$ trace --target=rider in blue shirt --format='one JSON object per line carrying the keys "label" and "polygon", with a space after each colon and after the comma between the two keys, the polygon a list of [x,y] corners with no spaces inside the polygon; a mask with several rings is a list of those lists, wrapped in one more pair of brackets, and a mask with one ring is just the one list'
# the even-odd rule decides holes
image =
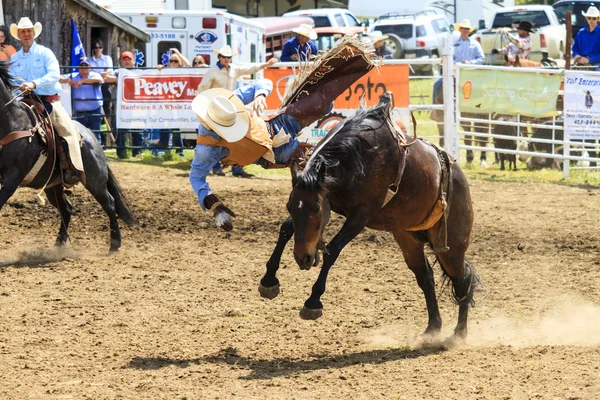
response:
{"label": "rider in blue shirt", "polygon": [[23,16],[17,24],[12,23],[10,29],[11,35],[22,43],[22,48],[12,56],[10,66],[10,73],[17,80],[16,84],[23,93],[33,92],[40,97],[43,101],[52,105],[52,110],[49,115],[50,120],[59,136],[65,139],[68,145],[68,151],[73,169],[65,162],[60,161],[65,172],[62,177],[65,184],[72,185],[80,181],[85,184],[85,177],[79,144],[79,133],[62,104],[58,95],[62,88],[59,82],[60,76],[59,63],[52,51],[44,46],[36,44],[34,40],[38,37],[42,30],[42,25],[38,21],[34,26],[29,18]]}
{"label": "rider in blue shirt", "polygon": [[305,61],[312,55],[317,55],[317,48],[313,41],[317,39],[317,35],[308,24],[301,24],[299,27],[293,30],[297,35],[296,37],[288,40],[284,45],[280,59],[281,62],[301,61]]}

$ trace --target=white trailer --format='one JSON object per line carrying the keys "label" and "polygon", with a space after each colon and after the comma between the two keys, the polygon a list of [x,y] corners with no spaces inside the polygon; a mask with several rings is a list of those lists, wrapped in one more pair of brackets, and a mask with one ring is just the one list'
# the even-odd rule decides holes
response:
{"label": "white trailer", "polygon": [[191,62],[196,55],[202,55],[207,63],[212,66],[218,61],[213,51],[219,49],[226,45],[231,46],[234,52],[233,63],[262,63],[266,60],[265,30],[264,26],[249,19],[215,9],[201,10],[159,10],[143,12],[117,9],[112,11],[117,15],[150,34],[152,40],[148,43],[139,43],[136,47],[137,52],[143,54],[143,63],[138,62],[138,66],[153,67],[159,64],[167,65],[171,48],[176,48]]}

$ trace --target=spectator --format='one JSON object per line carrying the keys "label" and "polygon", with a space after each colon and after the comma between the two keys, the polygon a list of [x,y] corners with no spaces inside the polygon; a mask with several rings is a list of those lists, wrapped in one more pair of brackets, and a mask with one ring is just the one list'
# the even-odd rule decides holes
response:
{"label": "spectator", "polygon": [[[458,23],[459,27],[460,36],[453,38],[454,53],[453,60],[454,64],[458,63],[471,64],[483,64],[484,60],[484,53],[480,43],[470,36],[471,30],[470,20],[466,19]],[[433,103],[435,104],[438,100],[438,96],[442,87],[442,79],[441,77],[434,83],[433,92]],[[483,166],[487,166],[486,157],[486,153],[482,150],[479,163]],[[472,150],[467,150],[467,163],[472,163],[473,159],[473,154]],[[462,127],[469,133],[472,128],[469,122]],[[465,137],[465,144],[471,145],[471,134]],[[483,145],[487,144],[484,141]]]}
{"label": "spectator", "polygon": [[[265,63],[248,67],[240,67],[231,63],[233,53],[230,46],[226,46],[215,52],[219,60],[216,65],[207,71],[198,87],[198,94],[213,88],[223,88],[231,91],[235,90],[238,85],[238,78],[243,75],[249,74],[253,74],[261,70],[278,62],[277,58],[272,58]],[[236,177],[251,178],[253,175],[246,172],[240,167],[232,166],[232,175]],[[224,176],[221,164],[218,161],[213,168],[213,173],[217,175]]]}
{"label": "spectator", "polygon": [[[179,147],[178,153],[181,158],[184,158],[183,143],[179,129],[159,129],[159,140],[155,147],[161,149],[169,148],[169,142],[170,132],[173,133],[172,147]],[[190,67],[190,63],[176,48],[172,48],[169,56],[168,63],[168,68]],[[160,70],[165,67],[160,64],[157,68]]]}
{"label": "spectator", "polygon": [[[588,26],[580,29],[575,38],[572,48],[573,62],[578,65],[585,65],[600,66],[600,29],[596,29],[598,25],[598,19],[600,15],[599,9],[594,6],[590,6],[587,11],[582,13],[586,18]],[[600,68],[596,68],[595,70],[599,70]]]}
{"label": "spectator", "polygon": [[101,145],[102,143],[102,136],[100,131],[100,127],[102,120],[102,110],[103,100],[102,96],[101,85],[104,81],[100,73],[91,70],[89,60],[85,57],[81,59],[79,66],[79,72],[64,75],[59,79],[60,83],[67,83],[72,87],[71,96],[73,101],[74,119],[90,129],[95,135]]}
{"label": "spectator", "polygon": [[305,61],[309,59],[311,55],[317,55],[317,48],[313,41],[317,39],[317,35],[310,25],[306,24],[302,24],[292,31],[296,33],[296,37],[290,39],[285,43],[282,51],[281,60],[282,62],[301,61]]}
{"label": "spectator", "polygon": [[[118,158],[123,159],[129,158],[128,157],[126,149],[127,130],[117,130],[116,144],[117,148],[117,154]],[[132,151],[132,156],[135,157],[141,155],[142,151],[141,149],[144,145],[143,135],[142,131],[131,131],[131,144],[133,148]],[[122,68],[131,69],[135,68],[135,57],[133,53],[129,51],[125,51],[121,54],[120,65]],[[105,82],[117,82],[118,75],[118,71],[115,71],[105,77]]]}
{"label": "spectator", "polygon": [[393,59],[393,53],[391,49],[385,44],[385,39],[389,38],[387,35],[383,35],[381,31],[373,31],[368,37],[372,42],[375,49],[375,54],[380,57],[384,59]]}
{"label": "spectator", "polygon": [[509,42],[506,46],[498,51],[492,51],[493,54],[499,52],[507,55],[509,58],[514,60],[518,54],[520,59],[529,59],[532,45],[532,40],[529,33],[533,32],[531,22],[527,21],[520,21],[517,27],[518,36],[514,36],[509,33],[506,28],[502,28],[502,31],[506,36]]}
{"label": "spectator", "polygon": [[203,56],[201,55],[196,55],[193,60],[192,62],[192,66],[195,67],[208,67]]}
{"label": "spectator", "polygon": [[0,26],[0,60],[8,60],[16,53],[16,49],[11,45],[11,43],[8,30],[6,26]]}
{"label": "spectator", "polygon": [[[111,57],[103,54],[104,47],[103,42],[99,37],[93,40],[93,46],[92,55],[89,59],[90,64],[94,71],[101,74],[104,80],[108,74],[112,74],[113,70],[113,61]],[[114,127],[112,115],[114,114],[112,104],[112,95],[109,86],[105,84],[101,86],[102,95],[104,100],[103,105],[104,114],[107,116],[107,121],[112,122],[108,125],[111,127],[111,132]]]}

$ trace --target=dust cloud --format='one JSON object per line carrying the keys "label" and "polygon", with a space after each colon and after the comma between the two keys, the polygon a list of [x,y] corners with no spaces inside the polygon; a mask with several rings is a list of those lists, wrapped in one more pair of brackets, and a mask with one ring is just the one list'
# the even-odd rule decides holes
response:
{"label": "dust cloud", "polygon": [[[468,340],[465,344],[468,347],[489,347],[507,345],[518,347],[545,346],[600,346],[600,306],[578,297],[568,296],[562,296],[548,302],[538,311],[530,312],[526,315],[510,316],[492,313],[491,317],[482,319],[474,313],[470,313]],[[392,347],[409,346],[413,348],[419,348],[421,343],[420,331],[415,332],[413,328],[404,326],[396,325],[381,327],[374,331],[364,338],[364,343],[370,347]],[[445,328],[439,338],[442,341],[451,334],[456,322],[455,318],[445,316]]]}

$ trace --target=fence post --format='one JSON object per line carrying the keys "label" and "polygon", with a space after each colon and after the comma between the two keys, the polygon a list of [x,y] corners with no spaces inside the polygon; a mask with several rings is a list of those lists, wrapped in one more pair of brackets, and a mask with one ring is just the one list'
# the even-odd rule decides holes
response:
{"label": "fence post", "polygon": [[442,50],[443,80],[444,116],[444,141],[446,151],[453,157],[458,160],[459,153],[455,136],[454,89],[453,43],[453,38],[452,34],[446,34],[444,38]]}

